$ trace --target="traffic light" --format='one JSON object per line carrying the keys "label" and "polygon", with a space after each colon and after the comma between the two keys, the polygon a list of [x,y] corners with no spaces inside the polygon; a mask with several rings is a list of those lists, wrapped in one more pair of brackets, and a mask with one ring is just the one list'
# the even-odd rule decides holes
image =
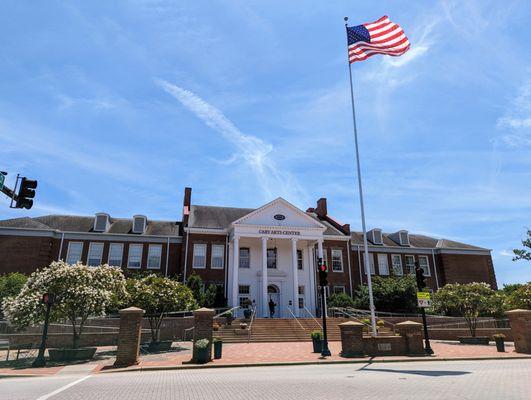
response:
{"label": "traffic light", "polygon": [[421,291],[426,287],[426,278],[424,274],[424,271],[417,263],[415,269],[417,285],[417,286],[420,292]]}
{"label": "traffic light", "polygon": [[33,204],[33,200],[32,200],[35,196],[35,190],[37,187],[37,180],[30,180],[23,176],[21,179],[20,185],[15,204],[15,208],[22,208],[31,209]]}
{"label": "traffic light", "polygon": [[328,273],[328,268],[326,264],[327,263],[324,263],[322,258],[319,258],[318,261],[319,285],[323,287],[328,285],[327,277]]}

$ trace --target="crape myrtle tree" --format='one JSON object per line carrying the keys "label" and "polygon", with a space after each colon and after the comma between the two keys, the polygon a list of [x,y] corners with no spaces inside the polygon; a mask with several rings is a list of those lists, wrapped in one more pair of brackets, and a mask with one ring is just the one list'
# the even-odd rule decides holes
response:
{"label": "crape myrtle tree", "polygon": [[197,306],[192,291],[185,285],[173,279],[152,274],[144,277],[127,279],[128,304],[145,310],[145,316],[149,321],[152,339],[153,343],[160,340],[160,328],[164,319],[169,312],[196,310]]}
{"label": "crape myrtle tree", "polygon": [[492,289],[488,284],[484,283],[473,282],[466,284],[447,284],[436,292],[433,297],[433,307],[436,312],[440,312],[452,315],[462,316],[466,321],[472,337],[476,337],[476,329],[479,316],[488,316],[499,317],[503,315],[504,307],[504,296]]}
{"label": "crape myrtle tree", "polygon": [[57,297],[51,311],[50,322],[59,322],[68,321],[72,327],[72,348],[78,348],[81,334],[88,318],[105,315],[106,309],[119,299],[126,297],[125,286],[125,279],[120,269],[104,265],[96,267],[91,267],[78,263],[74,265],[67,264],[63,261],[51,262],[49,267],[43,268],[32,273],[18,295],[6,298],[4,302],[3,311],[10,324],[20,330],[43,323],[46,306],[40,301],[45,293],[52,293]]}
{"label": "crape myrtle tree", "polygon": [[4,318],[2,310],[2,305],[5,298],[16,296],[20,292],[22,288],[25,284],[28,278],[25,274],[14,272],[4,275],[0,275],[0,319]]}
{"label": "crape myrtle tree", "polygon": [[524,284],[512,284],[504,285],[503,289],[500,292],[504,295],[505,307],[506,310],[517,309],[526,309],[531,310],[531,282],[528,282]]}
{"label": "crape myrtle tree", "polygon": [[531,230],[527,229],[527,237],[523,240],[521,241],[522,245],[525,248],[521,249],[514,249],[513,252],[515,256],[513,257],[513,261],[524,260],[531,261]]}

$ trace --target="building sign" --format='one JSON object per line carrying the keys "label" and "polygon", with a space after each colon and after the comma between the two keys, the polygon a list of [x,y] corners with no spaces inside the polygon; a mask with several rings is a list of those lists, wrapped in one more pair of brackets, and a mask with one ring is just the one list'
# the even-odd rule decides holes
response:
{"label": "building sign", "polygon": [[302,234],[298,231],[286,230],[274,230],[260,229],[257,233],[264,235],[288,235],[299,236]]}
{"label": "building sign", "polygon": [[431,307],[431,296],[429,292],[417,292],[417,296],[418,306],[420,308],[427,308]]}
{"label": "building sign", "polygon": [[281,221],[286,219],[285,215],[281,214],[277,214],[272,217],[276,220]]}

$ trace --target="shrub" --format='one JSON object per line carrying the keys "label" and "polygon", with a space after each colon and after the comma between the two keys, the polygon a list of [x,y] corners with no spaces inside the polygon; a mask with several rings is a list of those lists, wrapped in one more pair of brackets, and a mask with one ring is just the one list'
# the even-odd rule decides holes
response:
{"label": "shrub", "polygon": [[350,308],[354,307],[354,300],[348,295],[344,293],[338,293],[340,294],[334,293],[336,294],[333,294],[328,298],[327,303],[328,307]]}
{"label": "shrub", "polygon": [[[414,276],[408,275],[401,277],[384,277],[376,276],[372,277],[372,283],[374,303],[377,310],[391,312],[402,312],[406,313],[417,312],[417,305],[416,294],[417,288]],[[369,309],[369,295],[367,285],[362,285],[356,293],[354,301],[356,308],[365,309]]]}
{"label": "shrub", "polygon": [[486,283],[479,283],[476,282],[467,284],[447,284],[436,292],[433,297],[433,306],[436,311],[456,315],[462,316],[465,320],[468,326],[472,337],[475,337],[477,322],[479,316],[500,316],[503,312],[503,297],[490,288]]}
{"label": "shrub", "polygon": [[209,340],[207,339],[199,339],[194,343],[194,347],[199,350],[202,350],[207,349],[207,348],[209,344]]}
{"label": "shrub", "polygon": [[315,330],[311,332],[310,335],[312,339],[321,340],[322,340],[323,336],[323,334],[322,332],[318,330]]}
{"label": "shrub", "polygon": [[186,286],[176,280],[152,274],[139,279],[131,278],[127,280],[127,289],[130,297],[129,301],[129,305],[138,307],[144,309],[151,328],[152,341],[158,341],[159,337],[160,327],[168,312],[183,311],[188,311],[196,308],[196,303],[191,290]]}
{"label": "shrub", "polygon": [[14,296],[18,295],[28,278],[26,275],[16,272],[0,276],[0,319],[3,319],[4,317],[2,310],[2,304],[5,298]]}
{"label": "shrub", "polygon": [[91,316],[103,316],[107,307],[111,306],[116,299],[125,297],[125,278],[119,269],[105,265],[97,267],[89,267],[80,263],[74,265],[70,265],[62,261],[52,262],[50,266],[36,271],[30,276],[18,295],[6,298],[4,302],[4,312],[9,322],[18,329],[22,329],[42,323],[44,319],[46,306],[40,301],[45,293],[54,293],[57,299],[51,310],[50,322],[68,320],[72,326],[73,334],[73,348],[77,348],[79,344],[79,339],[86,321]]}
{"label": "shrub", "polygon": [[505,309],[509,310],[512,309],[526,309],[531,310],[531,282],[527,282],[526,284],[521,284],[511,285],[511,289],[507,294],[506,287],[504,287],[503,292],[506,293],[505,300]]}

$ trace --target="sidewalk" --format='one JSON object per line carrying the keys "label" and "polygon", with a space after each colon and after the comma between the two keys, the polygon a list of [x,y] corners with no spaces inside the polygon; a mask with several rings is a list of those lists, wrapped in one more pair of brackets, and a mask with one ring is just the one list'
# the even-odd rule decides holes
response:
{"label": "sidewalk", "polygon": [[208,368],[246,366],[335,363],[400,362],[415,361],[483,359],[510,359],[527,358],[531,361],[531,355],[515,353],[513,343],[506,343],[506,353],[498,353],[494,344],[487,346],[461,345],[457,342],[449,341],[432,341],[432,347],[436,354],[431,357],[388,356],[380,357],[344,358],[339,356],[341,342],[330,342],[331,357],[321,358],[320,354],[312,353],[312,342],[254,343],[231,343],[223,345],[223,358],[203,365],[188,364],[192,355],[190,342],[175,342],[173,350],[165,353],[141,355],[141,364],[125,368],[116,369],[112,367],[114,360],[110,348],[99,348],[98,353],[107,355],[83,364],[64,366],[51,366],[44,368],[28,368],[24,369],[0,368],[0,376],[4,375],[17,376],[66,374],[78,369],[95,373],[103,373],[125,371],[171,369]]}

